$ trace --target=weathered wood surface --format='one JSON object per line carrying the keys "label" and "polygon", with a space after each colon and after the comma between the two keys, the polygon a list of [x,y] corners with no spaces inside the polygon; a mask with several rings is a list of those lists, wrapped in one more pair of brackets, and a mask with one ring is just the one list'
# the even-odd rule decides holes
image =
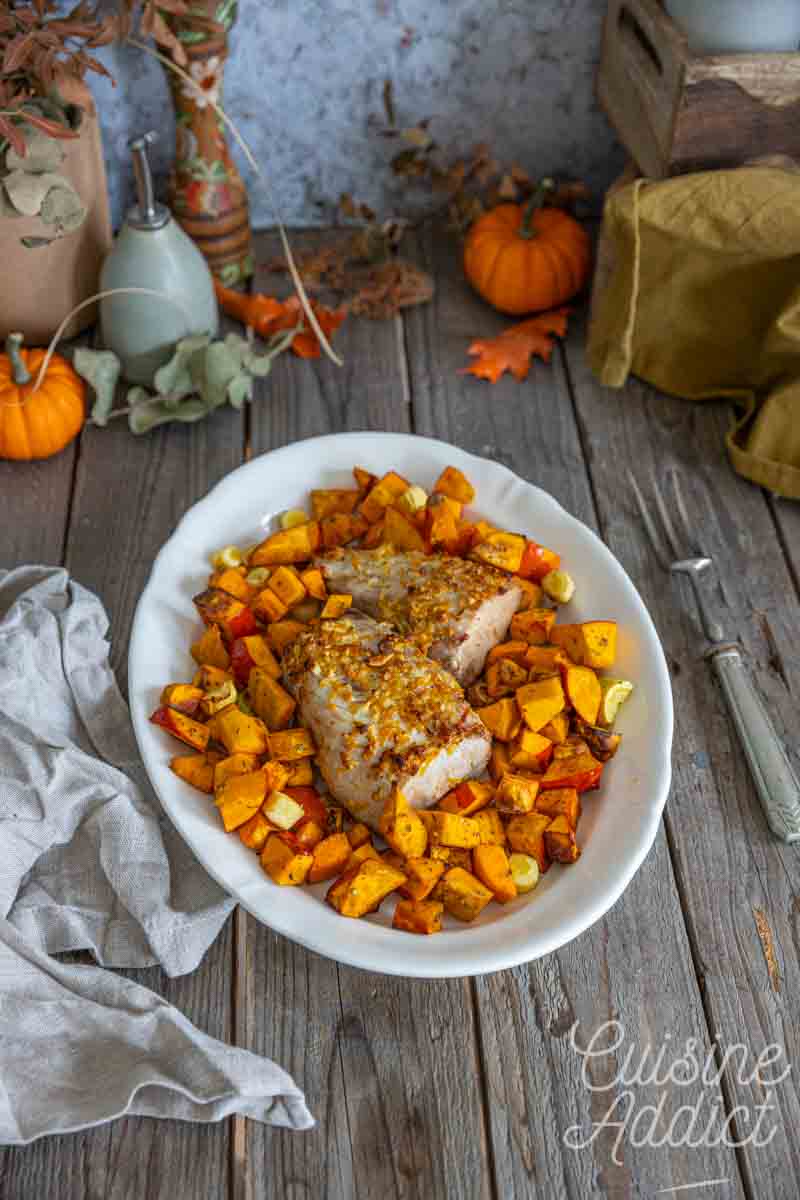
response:
{"label": "weathered wood surface", "polygon": [[[683,405],[632,383],[621,397],[601,391],[585,371],[579,323],[549,368],[536,363],[527,382],[491,386],[457,373],[473,336],[505,325],[465,289],[448,239],[425,237],[416,250],[438,281],[434,303],[391,323],[347,322],[336,339],[347,365],[282,358],[245,420],[226,410],[206,423],[133,439],[124,429],[90,430],[59,459],[29,467],[0,463],[4,516],[1,563],[64,560],[77,579],[98,591],[112,615],[113,662],[123,681],[130,620],[153,556],[188,506],[244,457],[308,436],[348,429],[415,430],[496,459],[553,493],[569,510],[600,531],[638,583],[660,629],[673,673],[677,718],[675,782],[663,830],[639,874],[610,914],[569,946],[529,966],[470,982],[416,982],[368,975],[308,953],[238,912],[195,974],[172,983],[159,971],[134,972],[209,1032],[276,1059],[304,1086],[318,1127],[298,1135],[235,1119],[214,1128],[134,1119],[0,1154],[1,1200],[259,1198],[342,1200],[502,1200],[650,1196],[707,1181],[688,1195],[794,1198],[800,1171],[795,1136],[800,1107],[791,1075],[774,1092],[776,1136],[763,1148],[639,1146],[624,1132],[614,1162],[614,1129],[579,1151],[563,1144],[571,1125],[586,1139],[625,1087],[597,1091],[633,1054],[633,1066],[668,1040],[676,1059],[687,1038],[696,1038],[701,1056],[713,1042],[743,1042],[751,1052],[748,1071],[765,1045],[778,1042],[793,1061],[798,1047],[798,871],[795,855],[770,837],[716,689],[700,654],[699,630],[689,597],[659,574],[636,522],[621,472],[630,463],[643,483],[672,462],[686,481],[702,537],[719,564],[726,618],[752,657],[758,683],[790,745],[799,746],[800,657],[797,653],[800,509],[765,497],[730,473],[723,452],[724,409]],[[720,1087],[631,1084],[636,1110],[667,1097],[657,1134],[682,1104],[755,1109],[765,1090],[727,1070]],[[623,1023],[625,1044],[589,1072],[589,1088],[569,1035],[576,1020],[581,1046],[610,1018]],[[260,238],[258,257],[269,259],[273,243]],[[735,1133],[749,1132],[743,1109]]]}

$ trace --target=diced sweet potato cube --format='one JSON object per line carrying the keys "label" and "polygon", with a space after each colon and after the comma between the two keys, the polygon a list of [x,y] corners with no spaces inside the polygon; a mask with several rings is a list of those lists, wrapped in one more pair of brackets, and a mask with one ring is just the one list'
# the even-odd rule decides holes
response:
{"label": "diced sweet potato cube", "polygon": [[528,539],[518,572],[523,579],[529,579],[538,582],[544,578],[550,571],[559,568],[561,559],[559,555],[532,540]]}
{"label": "diced sweet potato cube", "polygon": [[170,761],[170,768],[177,776],[198,790],[207,794],[214,794],[214,777],[215,765],[214,758],[209,758],[208,754],[193,754],[191,755],[173,757]]}
{"label": "diced sweet potato cube", "polygon": [[260,809],[266,795],[266,782],[263,772],[257,771],[247,774],[230,774],[215,791],[215,802],[220,812],[226,831],[230,832],[242,825]]}
{"label": "diced sweet potato cube", "polygon": [[352,595],[344,594],[331,594],[330,593],[320,614],[321,619],[336,619],[340,617],[350,609],[352,605]]}
{"label": "diced sweet potato cube", "polygon": [[312,884],[325,881],[339,875],[344,871],[352,852],[352,848],[346,834],[339,832],[335,832],[324,838],[313,847],[313,862],[307,877],[309,883]]}
{"label": "diced sweet potato cube", "polygon": [[507,836],[513,850],[527,854],[536,859],[542,874],[549,868],[550,860],[545,847],[544,834],[551,821],[550,817],[537,811],[523,815],[516,816],[510,820],[506,828]]}
{"label": "diced sweet potato cube", "polygon": [[425,825],[416,811],[411,809],[401,791],[396,791],[388,800],[381,815],[379,826],[380,832],[392,849],[405,858],[423,856],[427,847],[428,833]]}
{"label": "diced sweet potato cube", "polygon": [[530,644],[527,648],[524,663],[531,673],[532,681],[538,676],[550,676],[557,672],[564,666],[568,665],[569,661],[563,648],[549,645]]}
{"label": "diced sweet potato cube", "polygon": [[206,625],[218,625],[225,631],[231,620],[239,616],[246,607],[244,603],[229,593],[219,588],[212,587],[192,598],[194,603]]}
{"label": "diced sweet potato cube", "polygon": [[399,900],[395,910],[392,923],[394,928],[408,932],[427,935],[441,931],[441,914],[443,910],[443,903],[432,900]]}
{"label": "diced sweet potato cube", "polygon": [[553,819],[560,816],[564,817],[572,829],[576,829],[581,813],[581,805],[580,796],[575,788],[560,788],[554,789],[540,790],[536,800],[535,810],[549,816]]}
{"label": "diced sweet potato cube", "polygon": [[312,756],[316,753],[316,747],[312,736],[307,729],[302,727],[278,732],[272,732],[269,736],[269,745],[271,757],[280,761],[288,762]]}
{"label": "diced sweet potato cube", "polygon": [[562,712],[553,717],[540,731],[541,735],[548,738],[556,747],[566,742],[569,732],[569,718],[566,712]]}
{"label": "diced sweet potato cube", "polygon": [[220,629],[216,625],[208,627],[202,636],[191,645],[191,654],[195,661],[201,666],[207,665],[225,671],[230,666],[230,658],[222,637]]}
{"label": "diced sweet potato cube", "polygon": [[568,666],[561,671],[567,697],[578,716],[590,726],[596,725],[602,697],[599,680],[593,669],[583,666]]}
{"label": "diced sweet potato cube", "polygon": [[515,580],[516,586],[521,590],[521,597],[517,611],[520,612],[533,608],[540,607],[543,591],[539,585],[531,580],[524,579],[519,577]]}
{"label": "diced sweet potato cube", "polygon": [[267,625],[267,637],[273,650],[278,654],[282,654],[283,650],[301,634],[308,629],[308,625],[296,619],[286,618]]}
{"label": "diced sweet potato cube", "polygon": [[510,755],[508,747],[504,744],[494,740],[491,750],[489,764],[489,773],[494,783],[498,784],[505,773],[511,769],[510,764]]}
{"label": "diced sweet potato cube", "polygon": [[237,685],[241,688],[247,687],[251,670],[258,665],[276,678],[280,676],[280,667],[268,645],[264,636],[259,634],[235,639],[230,646],[231,669]]}
{"label": "diced sweet potato cube", "polygon": [[330,887],[325,899],[343,916],[357,918],[377,909],[384,898],[390,893],[406,882],[405,874],[389,865],[380,858],[368,858],[346,872]]}
{"label": "diced sweet potato cube", "polygon": [[318,568],[311,567],[302,572],[300,577],[309,595],[314,598],[323,601],[327,598],[327,591],[322,573]]}
{"label": "diced sweet potato cube", "polygon": [[371,524],[377,521],[384,515],[384,510],[403,494],[409,486],[409,482],[393,471],[386,474],[373,486],[360,506],[360,511]]}
{"label": "diced sweet potato cube", "polygon": [[287,764],[289,773],[286,781],[287,785],[296,787],[303,786],[310,786],[313,782],[313,769],[310,759],[304,758]]}
{"label": "diced sweet potato cube", "polygon": [[298,842],[303,848],[312,851],[317,844],[325,838],[325,830],[317,821],[311,818],[306,818],[293,827],[292,831]]}
{"label": "diced sweet potato cube", "polygon": [[348,831],[347,836],[353,850],[371,840],[371,833],[368,827],[364,823],[358,822]]}
{"label": "diced sweet potato cube", "polygon": [[214,787],[215,791],[220,788],[226,779],[233,775],[239,775],[251,773],[259,769],[259,755],[247,753],[237,753],[220,759],[216,763],[214,769]]}
{"label": "diced sweet potato cube", "polygon": [[253,709],[264,722],[270,732],[286,729],[295,712],[296,702],[283,687],[264,670],[257,668],[251,671],[248,689],[248,693]]}
{"label": "diced sweet potato cube", "polygon": [[264,846],[268,835],[272,832],[276,832],[276,827],[258,810],[238,829],[239,836],[242,842],[251,849],[260,853]]}
{"label": "diced sweet potato cube", "polygon": [[275,883],[284,886],[296,886],[303,883],[308,875],[313,862],[312,853],[302,848],[291,835],[280,833],[271,833],[267,839],[260,857],[261,865]]}
{"label": "diced sweet potato cube", "polygon": [[476,709],[477,714],[496,739],[507,743],[512,740],[520,728],[520,711],[513,696],[497,700],[494,704]]}
{"label": "diced sweet potato cube", "polygon": [[321,545],[321,539],[319,523],[312,520],[281,531],[270,536],[254,549],[250,556],[249,563],[250,567],[269,565],[286,565],[304,562],[312,558]]}
{"label": "diced sweet potato cube", "polygon": [[313,489],[310,494],[312,512],[315,519],[319,520],[337,514],[349,514],[354,511],[361,495],[358,489]]}
{"label": "diced sweet potato cube", "polygon": [[425,543],[422,535],[415,523],[391,505],[385,511],[382,538],[383,542],[393,546],[399,550],[425,552]]}
{"label": "diced sweet potato cube", "polygon": [[[288,784],[288,768],[283,763],[272,760],[267,760],[261,768],[264,773],[267,781],[267,795],[274,791],[280,791],[284,790],[284,786]],[[307,809],[306,810],[306,815],[311,815]]]}
{"label": "diced sweet potato cube", "polygon": [[320,528],[323,547],[328,550],[344,545],[362,536],[369,527],[368,522],[359,514],[350,515],[338,514],[323,519],[320,523]]}
{"label": "diced sweet potato cube", "polygon": [[209,742],[210,734],[208,727],[194,720],[186,714],[172,708],[162,706],[155,711],[150,718],[150,722],[165,729],[175,737],[197,750],[205,751]]}
{"label": "diced sweet potato cube", "polygon": [[591,790],[599,786],[603,765],[587,752],[582,752],[571,756],[554,759],[541,781],[541,788],[545,790],[567,788],[573,788],[580,792]]}
{"label": "diced sweet potato cube", "polygon": [[517,890],[511,875],[506,851],[500,845],[483,845],[475,848],[473,852],[473,867],[475,875],[491,891],[498,902],[506,903],[516,898]]}
{"label": "diced sweet potato cube", "polygon": [[235,704],[220,711],[209,719],[207,728],[214,739],[224,745],[229,754],[244,753],[261,755],[268,752],[268,735],[266,727],[262,721],[241,711]]}
{"label": "diced sweet potato cube", "polygon": [[189,684],[181,683],[174,683],[166,686],[162,691],[160,699],[160,705],[176,709],[191,716],[196,712],[204,694],[202,689]]}
{"label": "diced sweet potato cube", "polygon": [[412,900],[417,901],[423,900],[430,894],[445,871],[445,862],[426,857],[413,857],[405,860],[402,867],[407,877],[407,882],[399,888],[401,894]]}
{"label": "diced sweet potato cube", "polygon": [[459,529],[458,517],[445,496],[439,495],[430,497],[426,507],[423,529],[425,538],[432,548],[445,550],[454,545],[458,539]]}
{"label": "diced sweet potato cube", "polygon": [[560,676],[554,675],[528,684],[519,689],[516,694],[516,702],[528,727],[534,732],[538,732],[559,713],[566,707],[566,701]]}
{"label": "diced sweet potato cube", "polygon": [[[510,573],[516,573],[519,569],[525,548],[525,539],[520,535],[497,530],[490,533],[485,539],[474,546],[469,555],[471,559],[482,562]],[[516,636],[512,630],[512,637]]]}
{"label": "diced sweet potato cube", "polygon": [[[441,845],[469,849],[478,844],[480,840],[478,827],[475,822],[475,818],[467,817],[452,813],[433,810],[421,810],[417,815],[426,828],[431,845]],[[416,856],[424,853],[424,848]]]}
{"label": "diced sweet potato cube", "polygon": [[241,568],[235,567],[226,569],[214,573],[209,580],[209,586],[221,589],[227,592],[247,605],[254,595],[254,590],[248,583],[245,577],[245,571]]}
{"label": "diced sweet potato cube", "polygon": [[532,645],[546,644],[549,640],[549,634],[555,623],[556,613],[555,609],[541,608],[532,608],[522,612],[518,612],[512,618],[510,631],[512,638],[527,642]]}
{"label": "diced sweet potato cube", "polygon": [[553,743],[539,733],[535,733],[524,726],[510,746],[510,761],[512,768],[516,769],[520,768],[539,772],[543,772],[547,767],[553,755]]}
{"label": "diced sweet potato cube", "polygon": [[282,602],[285,607],[284,611],[293,607],[302,601],[306,595],[306,588],[299,575],[294,568],[282,564],[270,576],[268,587]]}
{"label": "diced sweet potato cube", "polygon": [[509,814],[519,814],[533,811],[539,787],[538,781],[518,774],[506,773],[498,786],[495,796],[495,803],[499,812]]}
{"label": "diced sweet potato cube", "polygon": [[475,489],[468,479],[457,467],[446,467],[437,480],[433,488],[434,493],[441,493],[464,505],[471,504],[475,497]]}
{"label": "diced sweet potato cube", "polygon": [[486,682],[489,695],[496,698],[512,694],[528,680],[528,673],[526,669],[510,658],[502,658],[489,665],[486,671]]}
{"label": "diced sweet potato cube", "polygon": [[552,860],[567,864],[574,863],[580,855],[580,850],[575,839],[575,832],[565,816],[557,816],[544,832],[545,850]]}
{"label": "diced sweet potato cube", "polygon": [[446,794],[439,802],[438,807],[443,811],[456,813],[465,816],[471,816],[487,806],[492,800],[495,789],[491,784],[475,780],[463,782]]}
{"label": "diced sweet potato cube", "polygon": [[490,650],[486,660],[487,666],[492,664],[501,659],[510,659],[521,664],[524,662],[529,646],[527,642],[519,640],[512,640],[506,642],[500,643]]}
{"label": "diced sweet potato cube", "polygon": [[348,871],[357,866],[362,862],[368,859],[379,859],[382,857],[371,842],[366,842],[352,850],[344,870]]}
{"label": "diced sweet potato cube", "polygon": [[594,621],[581,624],[555,626],[550,641],[564,648],[570,658],[577,664],[598,669],[606,669],[613,666],[616,652],[617,624],[612,621]]}
{"label": "diced sweet potato cube", "polygon": [[478,829],[479,845],[505,845],[507,839],[504,824],[500,814],[496,808],[487,808],[475,814],[472,819]]}
{"label": "diced sweet potato cube", "polygon": [[441,898],[443,904],[448,913],[463,922],[470,922],[476,918],[493,897],[493,893],[482,882],[469,872],[460,867],[452,867],[443,875]]}
{"label": "diced sweet potato cube", "polygon": [[268,586],[257,595],[252,605],[252,610],[257,619],[265,624],[271,624],[280,620],[288,611],[288,607],[280,597]]}

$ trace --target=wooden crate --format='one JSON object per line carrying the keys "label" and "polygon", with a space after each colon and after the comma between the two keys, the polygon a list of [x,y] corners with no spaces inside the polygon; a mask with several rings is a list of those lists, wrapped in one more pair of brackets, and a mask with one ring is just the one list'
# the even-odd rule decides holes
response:
{"label": "wooden crate", "polygon": [[781,155],[800,162],[800,54],[743,54],[699,57],[690,51],[687,39],[657,0],[609,0],[597,86],[600,102],[622,142],[647,177],[660,178],[702,169],[736,166],[758,157]]}

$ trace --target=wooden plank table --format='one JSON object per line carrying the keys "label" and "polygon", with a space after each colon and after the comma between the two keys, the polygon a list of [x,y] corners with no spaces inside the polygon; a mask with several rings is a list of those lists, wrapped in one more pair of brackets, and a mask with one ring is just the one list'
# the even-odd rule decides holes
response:
{"label": "wooden plank table", "polygon": [[[797,854],[770,836],[701,647],[697,617],[681,582],[664,580],[643,537],[622,472],[629,463],[641,479],[672,465],[686,484],[707,551],[718,561],[725,618],[750,655],[756,680],[797,763],[800,740],[800,607],[800,509],[770,499],[732,474],[724,457],[725,405],[689,406],[634,382],[620,395],[601,390],[586,368],[580,319],[549,367],[537,363],[525,385],[506,380],[494,387],[458,373],[469,339],[506,324],[467,291],[450,240],[421,234],[413,252],[437,280],[434,302],[390,322],[347,321],[336,339],[346,367],[282,357],[253,408],[135,439],[124,428],[85,431],[80,441],[55,460],[30,466],[0,463],[4,515],[0,566],[35,561],[66,564],[80,582],[99,591],[112,616],[113,662],[123,683],[130,621],[153,557],[186,509],[241,460],[300,438],[347,429],[400,430],[436,436],[503,463],[544,488],[604,538],[638,584],[659,628],[671,668],[676,702],[675,783],[659,837],[636,878],[610,913],[563,950],[524,967],[471,981],[420,982],[370,975],[306,952],[237,911],[195,974],[172,982],[156,969],[130,973],[165,996],[208,1033],[275,1058],[303,1085],[318,1126],[299,1135],[236,1119],[213,1127],[128,1118],[89,1132],[0,1152],[1,1200],[183,1200],[210,1197],[237,1200],[444,1200],[677,1196],[795,1198],[800,1190],[800,1098],[793,1072],[770,1090],[768,1080],[797,1059],[800,1025],[800,867]],[[616,1049],[586,1060],[573,1047],[571,1029],[582,1047],[610,1020],[625,1034]],[[667,1074],[692,1040],[706,1078]],[[757,1056],[774,1043],[783,1057],[756,1072]],[[680,1143],[694,1111],[692,1143]],[[302,234],[296,244],[314,245],[320,235]],[[273,243],[263,239],[259,258],[268,259]]]}

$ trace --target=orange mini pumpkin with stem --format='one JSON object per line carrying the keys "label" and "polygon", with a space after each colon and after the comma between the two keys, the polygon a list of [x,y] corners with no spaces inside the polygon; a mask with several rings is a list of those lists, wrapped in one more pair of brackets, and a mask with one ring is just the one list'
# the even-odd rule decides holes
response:
{"label": "orange mini pumpkin with stem", "polygon": [[39,387],[35,386],[39,370],[47,352],[43,349],[22,349],[22,334],[12,332],[5,341],[5,354],[0,354],[0,458],[22,460],[47,458],[59,452],[77,436],[85,421],[85,385],[67,360],[55,353],[51,358]]}
{"label": "orange mini pumpkin with stem", "polygon": [[588,279],[590,266],[590,244],[588,235],[579,222],[561,208],[545,206],[546,198],[554,189],[553,181],[545,179],[525,205],[502,204],[476,220],[469,231],[464,248],[464,268],[468,279],[477,292],[500,312],[518,316],[554,309],[564,304],[583,288]]}

